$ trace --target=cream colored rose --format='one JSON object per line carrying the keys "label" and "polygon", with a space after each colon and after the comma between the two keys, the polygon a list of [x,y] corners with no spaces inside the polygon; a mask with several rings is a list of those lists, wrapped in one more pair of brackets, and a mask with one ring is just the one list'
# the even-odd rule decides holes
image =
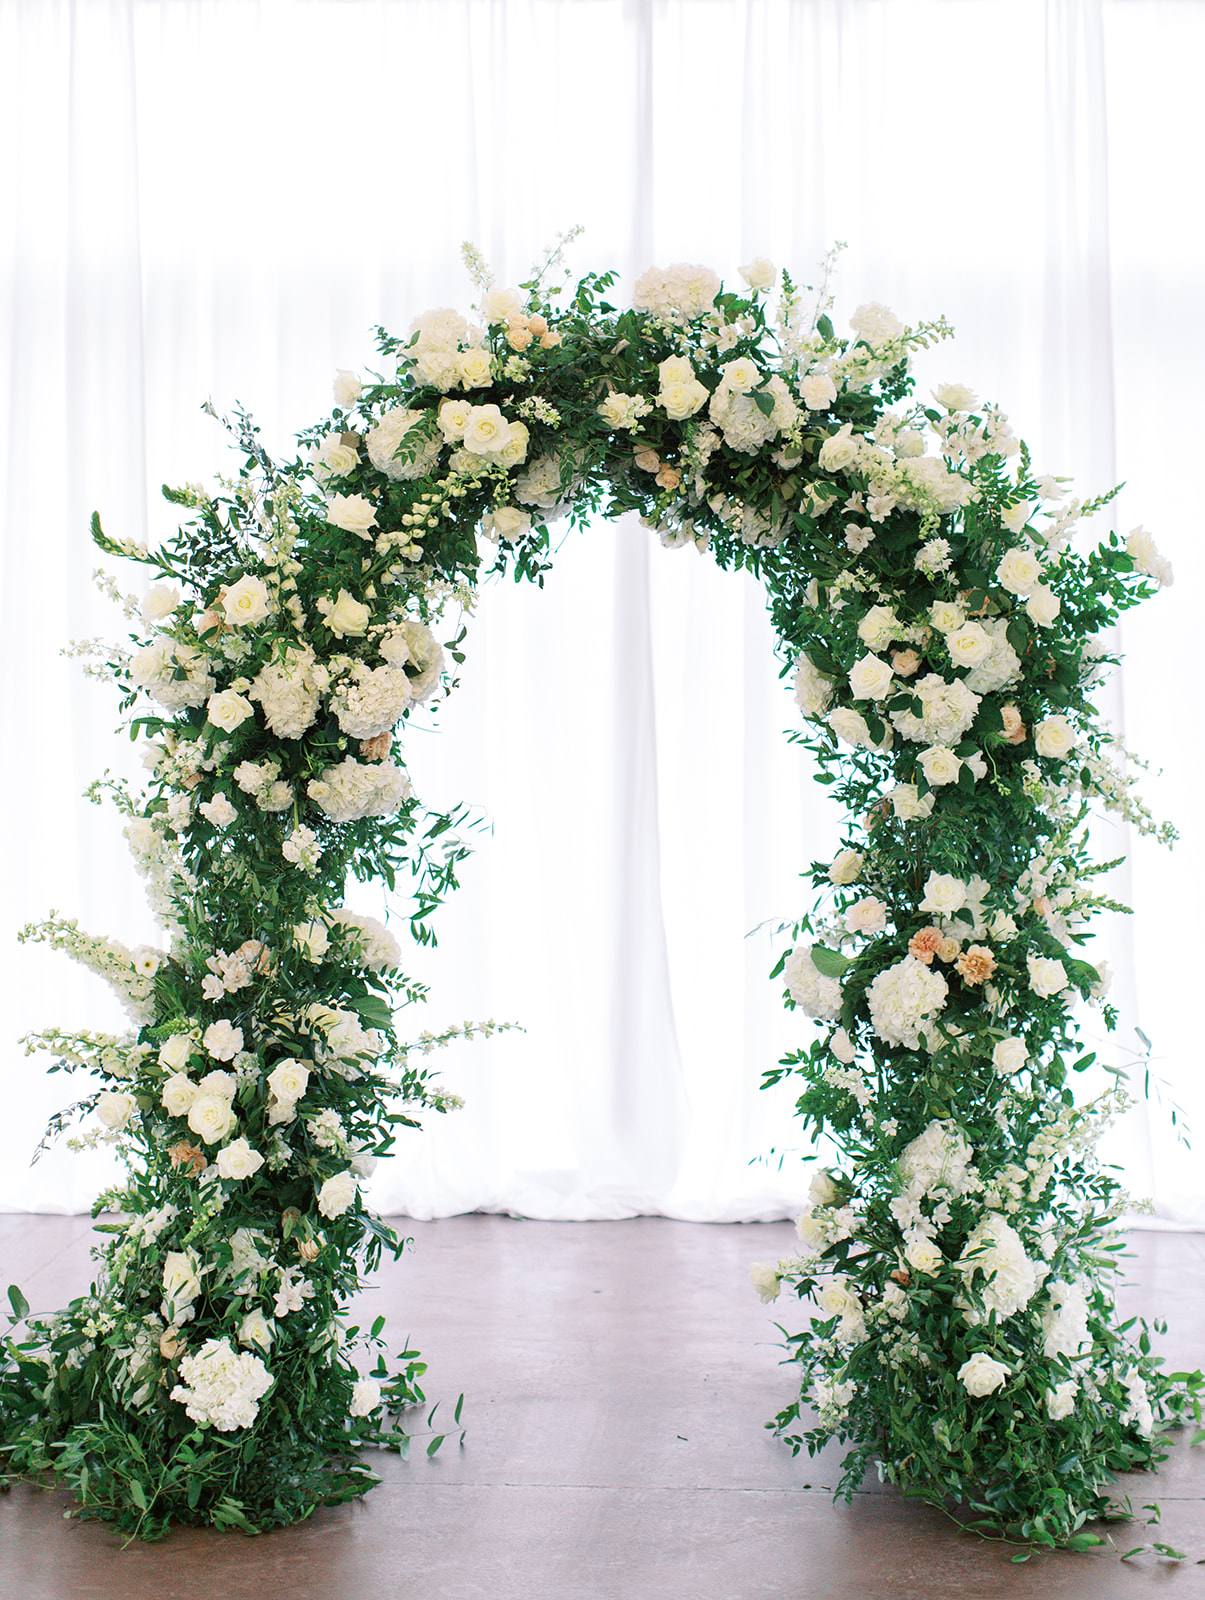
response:
{"label": "cream colored rose", "polygon": [[525,462],[527,456],[530,437],[529,429],[523,422],[513,421],[509,425],[510,433],[506,444],[494,453],[501,464],[507,467],[517,466]]}
{"label": "cream colored rose", "polygon": [[1056,1385],[1054,1389],[1047,1392],[1047,1413],[1051,1420],[1063,1420],[1075,1410],[1075,1399],[1078,1392],[1078,1381],[1073,1378]]}
{"label": "cream colored rose", "polygon": [[876,746],[871,738],[869,728],[862,714],[850,707],[839,707],[829,713],[826,721],[838,738],[851,745],[872,748]]}
{"label": "cream colored rose", "polygon": [[486,519],[497,536],[504,539],[512,540],[526,532],[531,526],[531,514],[513,506],[495,507]]}
{"label": "cream colored rose", "polygon": [[349,1407],[349,1415],[353,1417],[369,1416],[381,1403],[381,1385],[373,1379],[362,1378],[354,1384]]}
{"label": "cream colored rose", "polygon": [[1001,515],[1001,520],[1005,527],[1013,534],[1020,534],[1038,508],[1038,502],[1025,501],[1014,504],[1005,509]]}
{"label": "cream colored rose", "polygon": [[1021,1070],[1029,1059],[1028,1052],[1024,1040],[1015,1036],[1008,1036],[998,1041],[993,1050],[992,1061],[994,1069],[1002,1076],[1010,1076]]}
{"label": "cream colored rose", "polygon": [[1043,575],[1043,566],[1033,550],[1023,547],[1014,547],[1006,552],[997,566],[996,577],[1001,586],[1018,596],[1026,596]]}
{"label": "cream colored rose", "polygon": [[264,1165],[264,1157],[258,1152],[252,1149],[245,1138],[241,1137],[222,1147],[218,1153],[215,1164],[219,1174],[223,1179],[242,1180],[253,1175]]}
{"label": "cream colored rose", "polygon": [[834,1181],[831,1169],[821,1168],[813,1176],[809,1185],[809,1199],[814,1206],[832,1207],[841,1199],[841,1192]]}
{"label": "cream colored rose", "polygon": [[98,1119],[105,1128],[111,1131],[119,1131],[127,1126],[137,1107],[137,1103],[132,1095],[126,1092],[105,1090],[99,1095],[95,1109]]}
{"label": "cream colored rose", "polygon": [[337,494],[328,499],[326,520],[329,524],[367,539],[371,537],[369,530],[377,526],[375,508],[372,502],[363,495],[347,495]]}
{"label": "cream colored rose", "polygon": [[671,383],[685,383],[693,379],[695,375],[693,367],[689,359],[683,356],[676,356],[663,359],[658,365],[659,383],[662,388]]}
{"label": "cream colored rose", "polygon": [[357,600],[345,589],[341,588],[334,602],[319,603],[327,628],[336,638],[360,637],[366,634],[371,615],[369,606]]}
{"label": "cream colored rose", "polygon": [[919,758],[919,764],[928,783],[933,787],[940,787],[957,781],[958,775],[962,765],[961,759],[947,746],[935,745],[926,749]]}
{"label": "cream colored rose", "polygon": [[205,708],[209,724],[223,732],[231,732],[254,714],[254,709],[250,701],[233,689],[227,689],[210,697]]}
{"label": "cream colored rose", "polygon": [[456,359],[457,372],[463,388],[485,387],[491,383],[493,358],[489,350],[478,347],[474,347],[460,353]]}
{"label": "cream colored rose", "polygon": [[358,1188],[354,1175],[349,1171],[344,1171],[327,1179],[319,1191],[317,1199],[318,1208],[322,1215],[332,1219],[345,1213],[355,1200]]}
{"label": "cream colored rose", "polygon": [[213,1144],[225,1138],[235,1128],[236,1120],[231,1101],[222,1095],[198,1095],[188,1110],[187,1117],[189,1129],[207,1144]]}
{"label": "cream colored rose", "polygon": [[1061,612],[1061,603],[1058,597],[1050,587],[1038,583],[1030,592],[1026,601],[1026,610],[1030,618],[1037,626],[1046,627],[1052,625]]}
{"label": "cream colored rose", "polygon": [[891,691],[893,680],[892,668],[880,658],[872,654],[868,654],[856,662],[849,675],[850,692],[855,699],[884,700]]}
{"label": "cream colored rose", "polygon": [[464,435],[464,448],[474,454],[489,454],[502,450],[511,440],[511,425],[503,416],[497,404],[472,407]]}
{"label": "cream colored rose", "polygon": [[837,886],[845,886],[853,883],[860,874],[864,859],[861,853],[852,849],[845,849],[840,852],[829,867],[828,876],[831,883]]}
{"label": "cream colored rose", "polygon": [[268,590],[262,580],[251,575],[243,575],[223,596],[221,602],[226,622],[233,626],[254,625],[268,616],[270,607]]}
{"label": "cream colored rose", "polygon": [[1008,1378],[1010,1369],[1005,1365],[993,1359],[984,1352],[976,1352],[958,1371],[957,1376],[969,1394],[975,1397],[984,1397],[1002,1386]]}
{"label": "cream colored rose", "polygon": [[1075,736],[1065,717],[1061,715],[1054,715],[1046,718],[1036,725],[1034,731],[1035,748],[1040,756],[1065,759],[1075,747]]}
{"label": "cream colored rose", "polygon": [[951,412],[969,411],[977,404],[977,394],[963,384],[945,384],[932,391],[933,396],[942,407]]}
{"label": "cream colored rose", "polygon": [[178,1072],[166,1079],[161,1088],[161,1102],[169,1116],[177,1117],[186,1115],[199,1096],[199,1089],[184,1073]]}
{"label": "cream colored rose", "polygon": [[176,1327],[191,1317],[190,1307],[201,1291],[200,1262],[195,1250],[189,1249],[181,1252],[170,1251],[165,1254],[163,1264],[163,1299],[162,1316]]}
{"label": "cream colored rose", "polygon": [[874,897],[868,897],[859,901],[847,910],[844,919],[845,930],[850,933],[874,934],[883,931],[887,924],[887,909],[885,903]]}

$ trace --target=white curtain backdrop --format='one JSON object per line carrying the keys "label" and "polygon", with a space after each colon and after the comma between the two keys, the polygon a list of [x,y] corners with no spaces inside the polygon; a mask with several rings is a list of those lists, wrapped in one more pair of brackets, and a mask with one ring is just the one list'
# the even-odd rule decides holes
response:
{"label": "white curtain backdrop", "polygon": [[[1198,66],[1205,50],[1203,0],[0,0],[3,455],[3,1003],[0,1207],[81,1210],[114,1175],[105,1151],[27,1159],[49,1114],[83,1091],[15,1042],[32,1027],[121,1025],[103,985],[15,932],[53,907],[130,942],[154,935],[112,813],[79,799],[94,776],[132,769],[112,695],[59,653],[68,638],[121,635],[121,616],[92,586],[91,510],[116,534],[153,538],[170,524],[157,485],[210,479],[233,463],[200,402],[249,405],[271,449],[328,409],[333,370],[373,364],[371,330],[471,296],[460,241],[479,243],[502,283],[516,283],[561,230],[584,223],[570,265],[619,271],[618,296],[653,261],[702,260],[732,279],[739,263],[764,254],[811,282],[821,256],[843,239],[836,320],[874,298],[912,321],[946,312],[959,338],[924,358],[922,387],[957,379],[1005,405],[1043,470],[1073,474],[1085,495],[1125,479],[1117,525],[1147,524],[1176,566],[1178,584],[1125,623],[1126,668],[1112,703],[1132,745],[1153,761],[1144,792],[1185,834],[1172,855],[1139,841],[1116,891],[1138,914],[1108,934],[1124,1018],[1109,1059],[1133,1061],[1137,1025],[1152,1039],[1160,1098],[1132,1112],[1110,1149],[1165,1223],[1205,1226],[1205,1180],[1167,1116],[1171,1102],[1205,1126],[1196,997],[1203,873],[1198,801],[1200,521],[1194,432],[1204,351]],[[471,801],[482,821],[460,894],[437,922],[440,946],[412,963],[434,990],[413,1031],[460,1019],[517,1020],[525,1030],[447,1051],[443,1070],[468,1107],[409,1140],[373,1183],[377,1207],[424,1217],[480,1208],[567,1219],[654,1213],[713,1221],[786,1215],[807,1187],[787,1090],[758,1093],[759,1075],[806,1033],[765,977],[782,946],[773,929],[808,906],[800,869],[831,854],[838,824],[783,730],[796,725],[755,587],[624,522],[566,538],[543,593],[506,583],[482,595],[459,688],[431,730],[412,729],[408,753],[419,791],[435,802]],[[1110,855],[1131,842],[1115,827],[1101,838]],[[366,888],[357,903],[380,913],[382,892]]]}

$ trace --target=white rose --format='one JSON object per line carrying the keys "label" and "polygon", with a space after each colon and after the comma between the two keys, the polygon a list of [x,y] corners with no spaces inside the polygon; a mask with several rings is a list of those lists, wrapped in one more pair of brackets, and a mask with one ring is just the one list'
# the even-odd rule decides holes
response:
{"label": "white rose", "polygon": [[250,701],[233,689],[228,689],[209,697],[206,708],[206,713],[209,723],[223,732],[231,732],[254,714],[254,709]]}
{"label": "white rose", "polygon": [[237,1123],[231,1102],[225,1096],[199,1094],[188,1110],[187,1118],[189,1129],[209,1145],[226,1138]]}
{"label": "white rose", "polygon": [[933,603],[930,608],[930,619],[934,628],[946,635],[960,628],[966,620],[963,608],[955,602],[940,600]]}
{"label": "white rose", "polygon": [[821,1168],[813,1175],[809,1187],[809,1198],[813,1205],[830,1207],[836,1204],[841,1197],[841,1192],[834,1181],[831,1169]]}
{"label": "white rose", "polygon": [[749,1273],[750,1280],[762,1303],[769,1304],[778,1298],[780,1291],[780,1279],[776,1263],[754,1263],[751,1267]]}
{"label": "white rose", "polygon": [[993,1067],[1001,1076],[1009,1076],[1022,1069],[1029,1058],[1024,1040],[1015,1036],[1007,1036],[999,1041],[994,1048],[992,1056]]}
{"label": "white rose", "polygon": [[486,294],[481,305],[481,314],[490,325],[505,324],[513,317],[519,315],[522,309],[522,300],[517,290],[509,288],[491,288]]}
{"label": "white rose", "polygon": [[976,1397],[983,1397],[993,1392],[1007,1380],[1010,1370],[1007,1366],[993,1359],[984,1352],[976,1352],[958,1371],[957,1376],[969,1394]]}
{"label": "white rose", "polygon": [[295,925],[293,929],[294,941],[302,951],[308,961],[314,964],[320,963],[329,949],[330,942],[326,924],[319,920],[312,920],[305,923]]}
{"label": "white rose", "polygon": [[818,459],[818,464],[823,471],[830,472],[842,471],[847,468],[856,460],[859,448],[858,441],[852,438],[852,423],[846,423],[838,432],[828,437],[821,448]]}
{"label": "white rose", "polygon": [[871,653],[856,662],[849,675],[850,690],[855,699],[883,700],[890,692],[893,681],[893,669],[880,658]]}
{"label": "white rose", "polygon": [[200,1094],[198,1088],[184,1073],[176,1072],[164,1082],[161,1089],[161,1102],[170,1117],[185,1116]]}
{"label": "white rose", "polygon": [[829,881],[836,886],[846,886],[853,883],[860,874],[864,859],[861,853],[852,849],[846,849],[841,851],[833,861],[828,871]]}
{"label": "white rose", "polygon": [[186,1035],[174,1035],[163,1042],[159,1049],[157,1059],[161,1065],[176,1072],[187,1065],[195,1047],[191,1038]]}
{"label": "white rose", "polygon": [[302,1098],[308,1085],[309,1073],[308,1069],[302,1062],[291,1058],[279,1062],[267,1078],[268,1087],[279,1102],[291,1104]]}
{"label": "white rose", "polygon": [[170,1251],[165,1254],[163,1262],[163,1284],[164,1300],[162,1312],[165,1318],[177,1326],[189,1318],[188,1309],[201,1291],[199,1258],[194,1250],[190,1249],[182,1252]]}
{"label": "white rose", "polygon": [[246,1314],[242,1320],[238,1336],[238,1344],[243,1345],[255,1345],[266,1352],[270,1349],[275,1325],[257,1308]]}
{"label": "white rose", "polygon": [[1048,627],[1056,620],[1061,610],[1061,602],[1052,589],[1045,585],[1037,584],[1030,592],[1026,601],[1026,610],[1030,618],[1037,626]]}
{"label": "white rose", "polygon": [[354,1384],[349,1409],[349,1415],[355,1417],[367,1416],[381,1404],[381,1389],[379,1383],[371,1379],[361,1379]]}
{"label": "white rose", "polygon": [[336,638],[361,637],[366,633],[371,615],[369,606],[357,600],[342,587],[335,601],[320,605],[327,628]]}
{"label": "white rose", "polygon": [[936,1274],[943,1264],[945,1259],[941,1251],[929,1238],[922,1234],[911,1234],[906,1237],[904,1259],[914,1270],[928,1276]]}
{"label": "white rose", "polygon": [[141,603],[141,618],[148,625],[168,615],[180,604],[180,591],[176,586],[162,583],[154,585],[148,590]]}
{"label": "white rose", "polygon": [[460,353],[456,359],[457,370],[462,386],[468,388],[488,386],[491,382],[493,357],[487,349],[474,347]]}
{"label": "white rose", "polygon": [[899,783],[889,796],[897,819],[903,821],[923,819],[931,815],[934,803],[933,795],[920,796],[915,784]]}
{"label": "white rose", "polygon": [[249,1146],[245,1138],[241,1137],[222,1147],[216,1158],[216,1166],[219,1174],[223,1179],[241,1180],[253,1175],[264,1163],[264,1157]]}
{"label": "white rose", "polygon": [[838,707],[828,715],[826,721],[838,738],[851,745],[869,748],[878,748],[871,738],[869,728],[862,714],[850,707]]}
{"label": "white rose", "polygon": [[904,324],[885,306],[878,302],[868,302],[856,308],[850,319],[850,325],[861,339],[874,346],[900,338],[905,331]]}
{"label": "white rose", "polygon": [[1060,960],[1030,955],[1027,960],[1031,990],[1040,997],[1045,998],[1053,997],[1067,988],[1069,980],[1062,962]]}
{"label": "white rose", "polygon": [[767,292],[772,289],[776,280],[777,269],[769,259],[759,256],[738,269],[746,284],[756,292]]}
{"label": "white rose", "polygon": [[511,425],[503,416],[497,404],[473,407],[468,420],[464,436],[464,448],[474,454],[487,454],[501,450],[511,439]]}
{"label": "white rose", "polygon": [[882,901],[874,897],[869,897],[859,901],[846,912],[844,919],[845,930],[850,933],[874,934],[883,931],[887,925],[887,907]]}
{"label": "white rose", "polygon": [[348,495],[336,494],[327,501],[327,523],[366,539],[370,537],[369,530],[377,526],[375,510],[372,502],[362,495]]}
{"label": "white rose", "polygon": [[1038,503],[1026,501],[1011,505],[1002,512],[1001,520],[1006,528],[1013,534],[1019,534],[1024,529],[1033,513],[1038,509]]}
{"label": "white rose", "polygon": [[760,384],[763,375],[754,361],[747,357],[739,357],[725,364],[721,369],[721,380],[728,389],[740,393],[746,392]]}
{"label": "white rose", "polygon": [[227,623],[236,626],[254,624],[263,620],[269,613],[269,597],[267,587],[260,578],[244,574],[224,595],[221,602]]}
{"label": "white rose", "polygon": [[924,896],[918,908],[944,917],[950,916],[967,904],[967,887],[963,881],[953,876],[931,871],[926,882]]}
{"label": "white rose", "polygon": [[358,1190],[354,1175],[349,1171],[344,1171],[327,1179],[319,1191],[317,1199],[318,1208],[323,1216],[332,1219],[341,1215],[353,1204]]}
{"label": "white rose", "polygon": [[853,1042],[845,1028],[841,1027],[835,1030],[829,1041],[829,1047],[833,1055],[840,1061],[846,1064],[850,1064],[855,1060],[857,1052]]}
{"label": "white rose", "polygon": [[708,390],[697,379],[691,378],[684,381],[663,384],[658,395],[658,400],[670,420],[682,420],[695,414],[709,398]]}
{"label": "white rose", "polygon": [[1126,542],[1126,549],[1140,572],[1155,578],[1161,587],[1170,586],[1174,581],[1173,566],[1159,551],[1151,534],[1140,525],[1129,532]]}
{"label": "white rose", "polygon": [[457,400],[445,400],[440,406],[438,413],[438,424],[446,442],[450,444],[463,439],[473,408],[469,402]]}
{"label": "white rose", "polygon": [[355,404],[360,397],[363,387],[361,382],[354,372],[346,369],[338,369],[332,387],[336,406],[346,409]]}
{"label": "white rose", "polygon": [[489,530],[499,538],[512,540],[527,531],[531,525],[531,514],[513,506],[496,507],[486,518],[483,527],[488,526]]}
{"label": "white rose", "polygon": [[951,412],[971,410],[977,402],[976,393],[963,384],[945,384],[932,391],[933,396],[942,407]]}
{"label": "white rose", "polygon": [[130,1093],[105,1090],[99,1095],[95,1109],[97,1117],[103,1126],[111,1131],[119,1131],[127,1126],[138,1104]]}
{"label": "white rose", "polygon": [[1014,547],[1006,552],[997,566],[996,577],[1001,586],[1018,596],[1026,595],[1041,579],[1043,572],[1042,564],[1032,550],[1022,547]]}
{"label": "white rose", "polygon": [[1070,1415],[1075,1409],[1075,1398],[1078,1391],[1078,1381],[1073,1378],[1063,1382],[1047,1393],[1047,1413],[1051,1420],[1061,1420]]}
{"label": "white rose", "polygon": [[919,762],[927,782],[933,787],[939,787],[956,781],[962,765],[961,759],[948,747],[935,744],[922,752]]}
{"label": "white rose", "polygon": [[966,622],[954,632],[947,634],[945,641],[951,660],[955,665],[973,669],[984,661],[993,652],[994,640],[978,622]]}
{"label": "white rose", "polygon": [[1056,715],[1045,718],[1035,726],[1034,733],[1035,747],[1039,755],[1061,759],[1065,759],[1075,747],[1075,735],[1063,715]]}
{"label": "white rose", "polygon": [[808,410],[815,411],[826,409],[837,397],[836,385],[827,373],[812,373],[803,378],[800,384],[800,391],[805,406]]}

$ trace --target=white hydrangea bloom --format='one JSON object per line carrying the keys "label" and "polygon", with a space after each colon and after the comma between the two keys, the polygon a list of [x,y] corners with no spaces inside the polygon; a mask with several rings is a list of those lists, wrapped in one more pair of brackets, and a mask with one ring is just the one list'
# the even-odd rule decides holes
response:
{"label": "white hydrangea bloom", "polygon": [[920,1027],[943,1010],[948,991],[946,979],[910,954],[877,975],[867,992],[872,1024],[878,1037],[888,1043],[918,1048]]}

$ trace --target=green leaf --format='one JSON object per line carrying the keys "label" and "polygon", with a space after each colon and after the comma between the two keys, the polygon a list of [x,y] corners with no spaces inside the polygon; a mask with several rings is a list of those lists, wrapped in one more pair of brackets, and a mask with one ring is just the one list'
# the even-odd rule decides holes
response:
{"label": "green leaf", "polygon": [[8,1298],[16,1318],[21,1319],[27,1316],[30,1308],[28,1302],[16,1284],[8,1286]]}
{"label": "green leaf", "polygon": [[752,398],[761,413],[768,418],[772,416],[774,408],[774,397],[764,390],[757,390],[752,392]]}
{"label": "green leaf", "polygon": [[1085,1550],[1105,1544],[1105,1539],[1098,1535],[1087,1531],[1081,1531],[1071,1536],[1067,1543],[1068,1548],[1076,1550]]}
{"label": "green leaf", "polygon": [[815,943],[811,948],[811,958],[818,971],[823,975],[832,978],[839,978],[852,964],[852,960],[827,946]]}

